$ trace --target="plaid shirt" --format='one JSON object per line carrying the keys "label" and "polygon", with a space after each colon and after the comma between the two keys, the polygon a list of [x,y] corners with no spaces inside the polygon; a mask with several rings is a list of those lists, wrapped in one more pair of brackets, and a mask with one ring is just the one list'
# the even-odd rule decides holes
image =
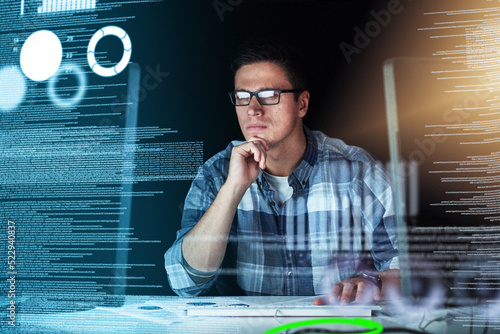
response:
{"label": "plaid shirt", "polygon": [[346,145],[342,140],[330,138],[317,131],[311,131],[304,127],[307,143],[303,160],[288,178],[294,194],[279,207],[274,201],[274,195],[263,172],[246,192],[240,202],[231,227],[227,249],[222,265],[207,283],[198,286],[185,270],[181,248],[182,239],[200,219],[212,203],[227,177],[231,148],[243,142],[232,141],[227,148],[210,159],[201,167],[186,198],[181,226],[175,242],[165,255],[165,264],[170,286],[180,296],[194,296],[214,292],[226,295],[316,295],[328,293],[335,283],[354,276],[367,253],[378,271],[399,268],[392,191],[387,181],[383,170],[366,151],[358,147]]}

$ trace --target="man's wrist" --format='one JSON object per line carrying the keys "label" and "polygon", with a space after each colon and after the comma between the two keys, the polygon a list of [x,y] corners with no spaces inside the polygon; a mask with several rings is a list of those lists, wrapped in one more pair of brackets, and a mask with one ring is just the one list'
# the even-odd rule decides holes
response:
{"label": "man's wrist", "polygon": [[379,288],[380,292],[382,289],[382,281],[378,274],[376,272],[370,271],[359,271],[356,276],[364,279],[372,283]]}
{"label": "man's wrist", "polygon": [[219,194],[222,190],[222,192],[226,192],[234,202],[238,205],[245,193],[249,187],[249,186],[242,185],[238,183],[234,183],[229,180],[229,179],[221,186],[221,189],[219,190]]}

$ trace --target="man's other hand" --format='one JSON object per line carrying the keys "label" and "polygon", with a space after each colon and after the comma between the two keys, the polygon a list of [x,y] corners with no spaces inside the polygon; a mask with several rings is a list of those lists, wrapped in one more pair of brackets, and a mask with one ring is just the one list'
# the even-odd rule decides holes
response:
{"label": "man's other hand", "polygon": [[346,305],[354,301],[360,304],[370,304],[380,300],[381,296],[381,291],[375,284],[370,281],[360,277],[356,277],[339,282],[334,285],[329,295],[316,300],[315,299],[314,305],[329,305],[333,304]]}

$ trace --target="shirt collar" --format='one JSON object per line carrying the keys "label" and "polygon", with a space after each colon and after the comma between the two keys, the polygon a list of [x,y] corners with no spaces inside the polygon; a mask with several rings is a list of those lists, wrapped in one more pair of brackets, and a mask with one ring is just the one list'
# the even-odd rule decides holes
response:
{"label": "shirt collar", "polygon": [[[309,178],[312,172],[314,164],[316,163],[318,152],[316,139],[311,131],[305,126],[303,126],[304,131],[306,138],[306,149],[303,156],[302,160],[299,166],[293,171],[289,177],[289,183],[295,190],[297,183],[303,190],[307,186]],[[261,184],[263,183],[263,179],[264,173],[261,171],[258,178],[258,183]]]}
{"label": "shirt collar", "polygon": [[308,180],[311,174],[317,159],[318,155],[318,151],[316,139],[311,131],[305,126],[303,126],[304,131],[306,138],[306,149],[301,164],[292,172],[291,177],[295,178],[298,182],[303,189],[307,186]]}

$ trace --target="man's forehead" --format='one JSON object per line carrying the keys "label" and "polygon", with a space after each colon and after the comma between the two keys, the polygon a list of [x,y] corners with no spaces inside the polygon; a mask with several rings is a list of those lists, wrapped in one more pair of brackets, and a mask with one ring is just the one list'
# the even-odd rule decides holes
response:
{"label": "man's forehead", "polygon": [[258,90],[270,88],[278,88],[285,89],[292,88],[285,72],[279,65],[269,62],[258,62],[242,66],[235,74],[234,82],[235,84],[235,89],[247,89],[251,88],[254,90]]}

